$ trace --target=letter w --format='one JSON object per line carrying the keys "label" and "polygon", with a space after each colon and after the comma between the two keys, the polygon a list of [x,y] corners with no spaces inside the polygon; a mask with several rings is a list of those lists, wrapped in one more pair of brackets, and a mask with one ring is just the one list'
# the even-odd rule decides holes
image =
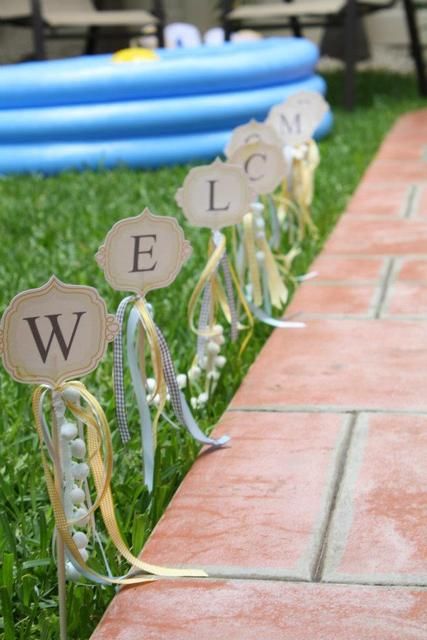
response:
{"label": "letter w", "polygon": [[44,344],[37,326],[37,321],[40,316],[23,318],[28,323],[41,358],[44,364],[46,361],[54,338],[55,336],[57,340],[65,361],[68,358],[81,318],[86,312],[74,312],[76,319],[68,345],[65,340],[61,329],[59,325],[58,318],[63,314],[54,314],[43,316],[49,319],[52,327],[51,333],[46,345]]}

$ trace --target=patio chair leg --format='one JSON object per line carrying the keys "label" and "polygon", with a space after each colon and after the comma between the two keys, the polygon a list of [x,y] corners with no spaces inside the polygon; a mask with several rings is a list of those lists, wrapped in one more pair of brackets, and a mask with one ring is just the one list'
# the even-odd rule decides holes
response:
{"label": "patio chair leg", "polygon": [[416,11],[412,0],[403,0],[405,10],[407,26],[411,44],[411,52],[414,59],[416,69],[419,92],[421,96],[427,96],[427,86],[426,71],[423,58],[423,54],[416,17]]}
{"label": "patio chair leg", "polygon": [[156,27],[156,32],[158,47],[164,48],[165,44],[164,37],[164,31],[166,16],[162,0],[154,0],[152,3],[151,13],[159,20]]}
{"label": "patio chair leg", "polygon": [[355,103],[355,74],[356,54],[357,24],[358,14],[355,0],[347,0],[344,19],[345,49],[345,76],[344,99],[344,107],[348,110],[353,110]]}
{"label": "patio chair leg", "polygon": [[224,40],[228,43],[231,39],[232,30],[228,23],[227,23],[224,29]]}
{"label": "patio chair leg", "polygon": [[41,14],[39,0],[31,0],[32,16],[32,30],[33,34],[34,56],[36,60],[46,60],[46,55],[44,39],[44,29],[43,20]]}
{"label": "patio chair leg", "polygon": [[164,48],[165,44],[164,37],[164,25],[162,24],[158,24],[156,29],[156,33],[158,45],[156,45],[160,48]]}
{"label": "patio chair leg", "polygon": [[93,26],[89,28],[86,40],[85,55],[92,55],[95,53],[96,49],[96,45],[97,37],[99,32],[99,28],[97,27],[93,27]]}
{"label": "patio chair leg", "polygon": [[290,23],[291,27],[294,37],[298,37],[299,38],[303,37],[303,34],[300,22],[298,18],[297,17],[293,17],[290,19]]}

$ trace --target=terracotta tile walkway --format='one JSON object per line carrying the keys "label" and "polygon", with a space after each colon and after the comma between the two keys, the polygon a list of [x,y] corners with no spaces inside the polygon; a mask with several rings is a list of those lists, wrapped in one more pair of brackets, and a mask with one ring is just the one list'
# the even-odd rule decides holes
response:
{"label": "terracotta tile walkway", "polygon": [[266,344],[216,431],[232,435],[232,446],[211,454],[201,454],[144,549],[143,556],[149,562],[168,565],[204,567],[211,576],[204,580],[163,580],[141,587],[124,589],[114,600],[92,638],[106,640],[427,640],[427,111],[403,116],[388,136],[315,265],[319,278],[301,285],[288,312],[300,312],[308,323],[304,332],[276,331]]}

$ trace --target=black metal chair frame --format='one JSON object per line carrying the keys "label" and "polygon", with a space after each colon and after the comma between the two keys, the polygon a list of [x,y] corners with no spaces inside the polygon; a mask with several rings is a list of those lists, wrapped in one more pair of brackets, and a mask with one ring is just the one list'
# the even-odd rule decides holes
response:
{"label": "black metal chair frame", "polygon": [[[290,29],[295,37],[302,37],[303,29],[330,26],[340,26],[344,27],[345,43],[344,59],[345,66],[344,106],[350,110],[354,108],[355,100],[355,79],[357,22],[362,16],[385,9],[394,5],[397,0],[391,0],[380,7],[366,2],[354,0],[347,0],[343,12],[318,17],[306,15],[303,20],[298,16],[286,18],[281,24],[277,19],[273,21],[252,20],[248,23],[243,20],[230,18],[228,15],[233,8],[233,0],[222,0],[221,18],[226,40],[229,40],[232,32],[246,26],[251,26],[265,31],[277,29],[284,26]],[[403,0],[408,31],[411,44],[411,51],[415,63],[419,90],[421,95],[427,96],[427,83],[421,42],[416,19],[416,9],[413,0]],[[294,0],[282,0],[288,4]]]}
{"label": "black metal chair frame", "polygon": [[[18,26],[30,26],[32,30],[34,53],[34,58],[38,60],[42,60],[46,59],[46,46],[45,42],[46,38],[53,39],[75,39],[81,37],[86,40],[85,54],[92,54],[95,52],[97,39],[101,33],[105,36],[115,34],[120,30],[125,28],[121,26],[115,27],[99,27],[89,26],[82,32],[73,29],[71,33],[68,28],[53,28],[44,22],[41,9],[40,0],[31,0],[31,15],[30,19],[22,18],[11,19],[7,20],[7,24]],[[153,0],[151,14],[156,17],[158,21],[155,27],[158,40],[160,47],[164,46],[164,34],[165,14],[162,0]],[[136,35],[140,35],[141,31],[133,31],[126,27],[126,32],[129,36]]]}

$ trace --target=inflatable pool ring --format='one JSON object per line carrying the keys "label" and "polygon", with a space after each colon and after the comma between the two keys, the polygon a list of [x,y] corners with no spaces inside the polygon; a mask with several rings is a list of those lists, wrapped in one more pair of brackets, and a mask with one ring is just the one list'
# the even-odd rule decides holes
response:
{"label": "inflatable pool ring", "polygon": [[[326,85],[322,78],[313,73],[318,54],[317,48],[307,40],[291,38],[271,38],[259,41],[232,43],[219,47],[203,47],[192,49],[159,50],[155,53],[121,52],[119,56],[89,56],[64,60],[13,65],[0,68],[0,173],[31,172],[55,173],[69,168],[110,167],[121,164],[137,167],[154,167],[198,160],[206,160],[220,154],[232,129],[252,118],[263,120],[273,104],[283,101],[290,94],[300,90],[312,90],[325,93]],[[330,112],[315,135],[320,137],[328,132],[333,122]]]}

